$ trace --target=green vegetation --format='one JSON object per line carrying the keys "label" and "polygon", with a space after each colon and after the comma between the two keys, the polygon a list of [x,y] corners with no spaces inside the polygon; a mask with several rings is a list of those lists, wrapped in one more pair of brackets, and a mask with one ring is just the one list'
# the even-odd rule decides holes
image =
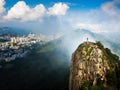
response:
{"label": "green vegetation", "polygon": [[[109,48],[104,48],[104,47],[100,41],[97,41],[96,43],[99,47],[99,48],[103,50],[104,54],[105,56],[106,54],[107,59],[109,62],[110,68],[107,72],[106,77],[107,77],[107,81],[108,85],[113,87],[115,88],[113,89],[118,88],[120,89],[117,84],[118,83],[120,83],[120,75],[116,75],[119,74],[120,74],[120,66],[119,68],[120,64],[119,55],[118,57],[115,53],[114,55]],[[112,87],[108,88],[109,89]]]}
{"label": "green vegetation", "polygon": [[95,86],[92,86],[92,81],[86,81],[82,86],[80,89],[81,90],[104,90],[104,89],[102,85],[101,83],[100,85],[100,83]]}
{"label": "green vegetation", "polygon": [[105,48],[104,47],[100,41],[96,41],[96,45],[101,49]]}
{"label": "green vegetation", "polygon": [[81,90],[90,90],[91,86],[91,82],[85,81],[84,80],[85,84],[84,82],[80,89]]}
{"label": "green vegetation", "polygon": [[80,51],[85,47],[84,44],[80,44],[77,49],[79,51]]}
{"label": "green vegetation", "polygon": [[56,48],[52,45],[45,45],[47,46],[42,46],[42,48],[38,50],[38,53],[46,53],[46,52],[54,50]]}
{"label": "green vegetation", "polygon": [[105,49],[106,53],[110,56],[109,58],[110,60],[119,61],[119,56],[115,55],[117,54],[112,54],[110,49],[106,48]]}
{"label": "green vegetation", "polygon": [[[84,79],[84,82],[81,86],[80,90],[114,90],[112,89],[117,90],[119,90],[120,88],[119,83],[120,85],[120,64],[119,55],[118,57],[115,53],[114,55],[109,48],[104,48],[103,44],[99,41],[96,41],[96,43],[91,43],[96,45],[97,45],[99,49],[101,49],[103,53],[103,55],[105,56],[101,57],[103,61],[106,60],[107,60],[110,67],[108,71],[107,69],[106,75],[107,83],[107,87],[104,87],[103,82],[99,76],[97,79],[97,84],[94,86],[93,87],[91,81],[85,81]],[[90,56],[90,54],[93,49],[91,46],[90,48],[88,43],[87,45],[86,42],[82,44],[78,47],[77,51],[78,50],[79,52],[84,49],[82,48],[85,48],[85,50],[87,53],[86,57],[87,56]],[[87,63],[88,63],[87,59],[86,62]],[[88,42],[90,43],[92,42]]]}
{"label": "green vegetation", "polygon": [[61,42],[61,40],[57,40],[59,41],[56,40],[54,41],[53,41],[41,46],[37,51],[37,53],[44,53],[49,52],[61,47],[60,44],[57,43]]}

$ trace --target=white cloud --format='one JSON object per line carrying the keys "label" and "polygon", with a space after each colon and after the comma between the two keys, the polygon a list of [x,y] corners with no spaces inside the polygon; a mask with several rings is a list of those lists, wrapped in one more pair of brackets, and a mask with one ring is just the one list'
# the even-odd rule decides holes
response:
{"label": "white cloud", "polygon": [[0,14],[1,14],[5,11],[4,4],[5,6],[5,1],[4,0],[0,0]]}
{"label": "white cloud", "polygon": [[44,14],[46,10],[44,6],[44,5],[41,4],[37,5],[33,8],[31,8],[27,5],[26,4],[24,1],[20,1],[18,2],[9,10],[7,16],[6,14],[5,19],[17,19],[23,21],[29,21],[36,20],[42,17]]}
{"label": "white cloud", "polygon": [[63,3],[59,2],[61,3],[55,3],[53,6],[53,7],[48,8],[48,10],[47,14],[50,15],[56,16],[65,15],[67,11],[69,8],[69,6],[67,4]]}
{"label": "white cloud", "polygon": [[85,23],[79,23],[75,24],[75,27],[73,28],[78,29],[85,29],[90,30],[97,33],[102,31],[101,28],[101,24],[97,24]]}
{"label": "white cloud", "polygon": [[65,15],[69,7],[67,4],[63,3],[59,2],[61,3],[55,3],[53,6],[53,7],[48,8],[48,12],[46,9],[44,6],[44,5],[41,4],[37,5],[33,8],[29,7],[31,6],[25,5],[27,4],[23,1],[21,1],[17,2],[10,10],[9,9],[7,15],[5,16],[4,17],[5,20],[15,20],[26,21],[30,21],[39,20],[43,18],[41,17],[45,17],[49,15],[59,16],[61,15]]}
{"label": "white cloud", "polygon": [[117,17],[120,17],[120,16],[119,16],[120,12],[119,8],[116,6],[120,4],[120,1],[118,0],[114,0],[109,2],[104,3],[101,7],[104,12],[110,16]]}
{"label": "white cloud", "polygon": [[119,4],[120,6],[120,0],[114,0],[112,1],[103,3],[100,8],[94,9],[89,10],[84,12],[80,11],[79,12],[77,16],[76,13],[78,12],[72,13],[74,12],[70,13],[74,16],[67,17],[67,19],[71,19],[69,21],[71,25],[74,29],[87,29],[92,31],[95,32],[100,33],[107,32],[111,33],[109,32],[119,32],[120,30],[120,9]]}

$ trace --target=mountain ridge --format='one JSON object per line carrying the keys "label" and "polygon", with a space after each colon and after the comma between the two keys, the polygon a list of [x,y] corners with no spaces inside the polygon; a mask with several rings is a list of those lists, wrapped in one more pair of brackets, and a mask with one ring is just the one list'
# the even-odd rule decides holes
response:
{"label": "mountain ridge", "polygon": [[111,53],[110,49],[104,47],[101,42],[97,41],[96,43],[90,42],[87,41],[79,45],[79,46],[73,54],[72,57],[70,73],[70,75],[69,90],[114,90],[119,90],[120,88],[118,84],[120,83],[120,77],[119,75],[120,71],[119,67],[120,63],[119,58],[117,55]]}

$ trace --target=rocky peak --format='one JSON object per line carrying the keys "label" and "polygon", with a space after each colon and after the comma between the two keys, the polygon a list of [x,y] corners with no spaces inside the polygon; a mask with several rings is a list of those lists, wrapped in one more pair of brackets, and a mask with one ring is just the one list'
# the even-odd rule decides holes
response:
{"label": "rocky peak", "polygon": [[[71,65],[70,76],[70,82],[69,89],[72,90],[98,90],[109,89],[113,89],[114,87],[114,90],[118,88],[117,84],[119,81],[115,79],[119,78],[117,74],[116,75],[116,70],[120,71],[118,66],[119,62],[119,57],[114,54],[111,53],[109,49],[104,48],[104,46],[99,42],[94,43],[92,42],[87,42],[89,41],[82,43],[73,54],[72,57]],[[113,84],[114,82],[114,85],[112,86],[109,85]],[[114,78],[115,80],[111,79]],[[114,76],[111,76],[112,75]]]}

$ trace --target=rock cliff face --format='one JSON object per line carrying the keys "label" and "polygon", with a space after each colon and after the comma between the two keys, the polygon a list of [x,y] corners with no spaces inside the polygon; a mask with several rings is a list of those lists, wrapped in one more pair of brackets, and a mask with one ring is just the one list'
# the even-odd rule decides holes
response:
{"label": "rock cliff face", "polygon": [[70,73],[69,90],[115,90],[119,89],[120,78],[119,74],[120,70],[119,63],[119,57],[116,55],[111,53],[111,52],[108,48],[104,48],[104,46],[99,42],[94,43],[92,42],[85,42],[81,44],[73,54],[72,57]]}

